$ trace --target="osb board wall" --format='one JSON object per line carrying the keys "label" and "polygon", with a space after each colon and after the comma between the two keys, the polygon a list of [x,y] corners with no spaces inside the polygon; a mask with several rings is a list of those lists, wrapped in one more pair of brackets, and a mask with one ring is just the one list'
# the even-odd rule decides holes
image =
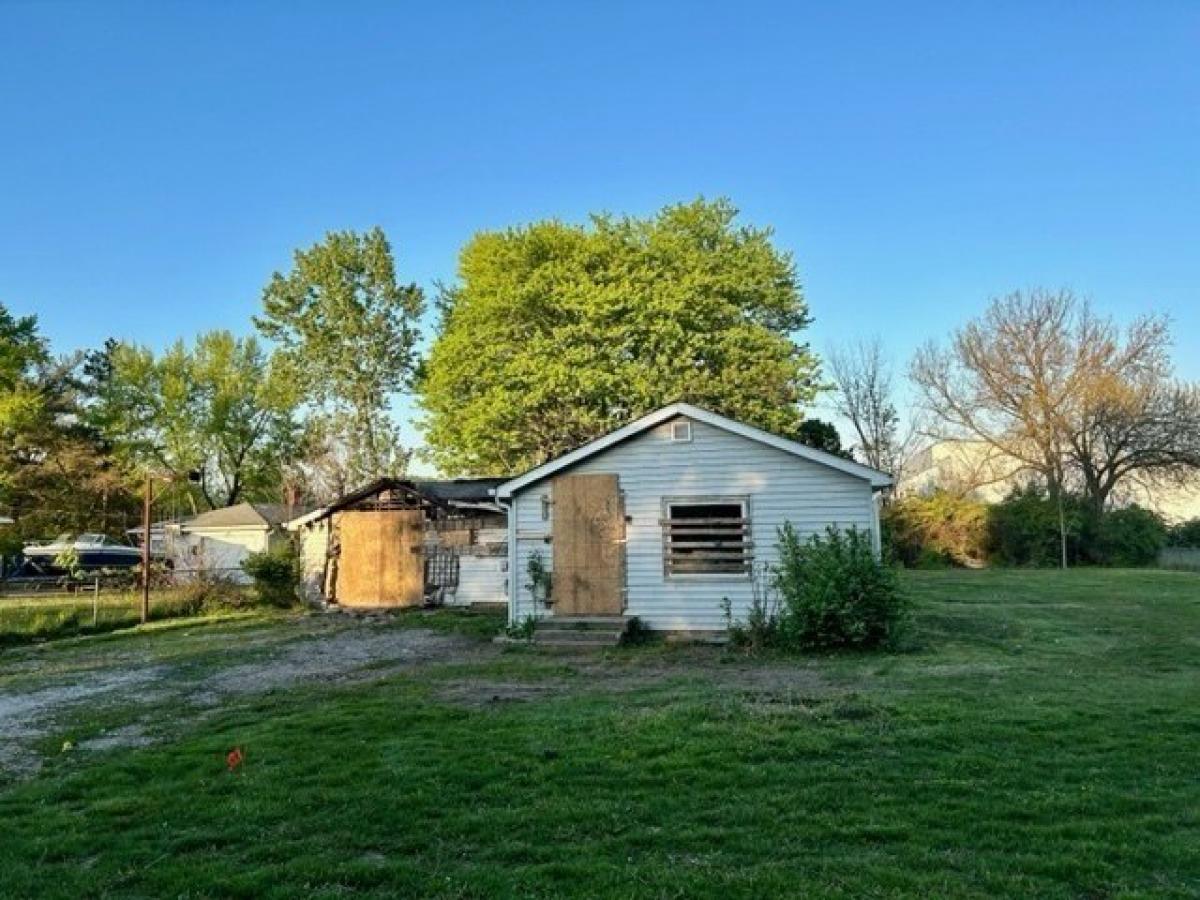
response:
{"label": "osb board wall", "polygon": [[424,516],[420,510],[396,510],[354,511],[348,510],[335,514],[340,540],[340,553],[337,564],[336,602],[345,607],[399,607],[418,606],[423,603],[424,567],[422,547],[424,535]]}
{"label": "osb board wall", "polygon": [[625,524],[623,502],[620,494],[618,476],[614,474],[579,474],[556,477],[552,483],[553,504],[552,541],[553,553],[552,598],[555,615],[619,615],[623,610]]}

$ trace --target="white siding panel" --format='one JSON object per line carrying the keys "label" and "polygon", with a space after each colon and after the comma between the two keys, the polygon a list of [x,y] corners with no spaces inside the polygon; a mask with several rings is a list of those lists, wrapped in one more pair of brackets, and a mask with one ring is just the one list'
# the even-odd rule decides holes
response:
{"label": "white siding panel", "polygon": [[506,601],[504,568],[506,557],[461,555],[459,561],[459,581],[457,589],[452,593],[447,594],[445,601],[447,605],[458,606],[468,606],[474,603],[502,603]]}
{"label": "white siding panel", "polygon": [[228,528],[209,528],[205,529],[191,529],[181,534],[176,546],[175,571],[182,575],[192,571],[201,570],[218,573],[240,583],[250,583],[251,579],[241,570],[241,565],[249,554],[263,551],[269,548],[271,537],[266,529]]}
{"label": "white siding panel", "polygon": [[[714,630],[726,627],[722,604],[728,598],[735,620],[745,618],[754,593],[751,578],[738,576],[694,576],[667,578],[663,571],[661,522],[664,497],[748,497],[756,570],[775,563],[777,529],[789,520],[803,536],[823,531],[828,525],[874,529],[874,497],[867,481],[695,420],[692,442],[671,442],[670,421],[581,462],[570,472],[617,473],[627,514],[627,614],[639,616],[650,628],[673,630]],[[542,518],[542,497],[550,495],[550,482],[541,482],[518,493],[513,501],[517,540],[511,620],[553,613],[533,600],[528,587],[527,560],[538,551],[548,568],[551,564],[550,523]]]}
{"label": "white siding panel", "polygon": [[459,575],[457,588],[445,596],[446,604],[452,606],[468,606],[474,603],[502,603],[507,601],[506,573],[508,556],[507,551],[507,528],[493,529],[480,529],[475,536],[475,545],[461,550],[459,558]]}
{"label": "white siding panel", "polygon": [[317,522],[302,527],[298,536],[299,551],[301,564],[301,588],[307,600],[314,602],[321,600],[323,595],[325,567],[328,548],[330,518],[324,518]]}

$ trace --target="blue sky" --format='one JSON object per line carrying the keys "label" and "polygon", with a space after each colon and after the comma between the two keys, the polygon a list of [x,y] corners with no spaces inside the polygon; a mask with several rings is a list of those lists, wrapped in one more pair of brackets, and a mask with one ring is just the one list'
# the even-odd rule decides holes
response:
{"label": "blue sky", "polygon": [[94,346],[110,335],[158,345],[217,326],[246,332],[269,274],[329,229],[383,226],[394,243],[403,277],[426,285],[453,277],[457,251],[473,232],[551,216],[577,221],[593,210],[640,213],[700,195],[731,197],[749,223],[775,226],[779,245],[794,252],[816,322],[808,336],[817,347],[879,333],[897,360],[981,309],[988,296],[1027,286],[1071,287],[1119,318],[1154,309],[1173,316],[1181,373],[1200,378],[1200,3],[666,3],[57,3],[0,1],[0,301],[20,313],[36,312],[57,350]]}

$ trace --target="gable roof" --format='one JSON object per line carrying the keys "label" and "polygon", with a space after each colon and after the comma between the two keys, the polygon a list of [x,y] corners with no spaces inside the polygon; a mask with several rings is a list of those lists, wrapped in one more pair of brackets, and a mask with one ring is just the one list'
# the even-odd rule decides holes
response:
{"label": "gable roof", "polygon": [[628,424],[502,484],[496,490],[496,497],[506,498],[531,485],[673,418],[683,416],[772,447],[800,458],[823,465],[868,481],[872,488],[882,488],[892,485],[892,476],[878,470],[770,433],[688,403],[676,402],[654,411]]}
{"label": "gable roof", "polygon": [[245,502],[231,506],[208,511],[181,523],[181,530],[235,528],[258,528],[266,530],[281,524],[302,510],[282,504]]}

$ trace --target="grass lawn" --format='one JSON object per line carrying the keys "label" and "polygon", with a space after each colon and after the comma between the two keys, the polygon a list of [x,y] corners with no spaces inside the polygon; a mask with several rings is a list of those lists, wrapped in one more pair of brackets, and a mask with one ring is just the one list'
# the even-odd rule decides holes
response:
{"label": "grass lawn", "polygon": [[[140,622],[141,594],[139,590],[116,590],[108,589],[95,595],[89,591],[20,596],[0,595],[0,647],[81,635],[98,634],[132,627]],[[153,621],[185,617],[193,618],[199,615],[187,609],[186,592],[179,589],[155,589],[150,596],[149,617]]]}
{"label": "grass lawn", "polygon": [[[906,647],[895,653],[748,660],[728,650],[650,646],[610,652],[602,657],[556,656],[518,648],[365,683],[319,683],[246,698],[189,727],[187,710],[158,709],[183,721],[181,734],[166,743],[90,755],[59,753],[34,778],[0,787],[0,892],[8,896],[437,896],[1052,897],[1200,897],[1200,577],[1190,573],[1081,570],[908,573],[917,613]],[[171,637],[175,655],[203,636],[205,654],[225,624]],[[225,752],[242,746],[246,762],[236,774],[225,772]],[[96,638],[106,646],[149,636]]]}

